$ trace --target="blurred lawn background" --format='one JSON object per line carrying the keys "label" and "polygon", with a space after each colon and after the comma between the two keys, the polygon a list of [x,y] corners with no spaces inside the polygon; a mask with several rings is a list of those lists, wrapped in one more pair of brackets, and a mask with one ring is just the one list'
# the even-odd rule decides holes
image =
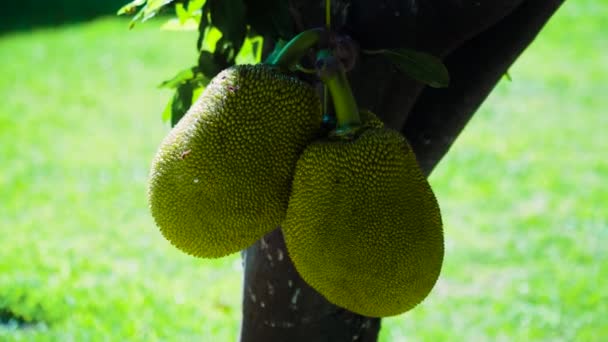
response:
{"label": "blurred lawn background", "polygon": [[[32,14],[30,23],[13,18],[0,35],[0,292],[0,341],[234,341],[238,337],[241,297],[241,266],[238,254],[218,260],[198,260],[177,251],[158,234],[147,208],[145,193],[148,168],[156,147],[169,128],[159,117],[172,92],[156,89],[157,84],[196,61],[195,33],[159,32],[160,21],[137,25],[133,31],[127,31],[128,21],[111,16],[96,18],[88,12],[66,25],[56,26],[50,20],[32,30],[25,27],[45,16],[43,11]],[[608,340],[608,150],[608,81],[608,5],[602,0],[567,1],[510,71],[512,81],[502,80],[430,178],[441,205],[445,221],[446,257],[440,281],[425,302],[410,312],[384,320],[380,341],[599,341]]]}

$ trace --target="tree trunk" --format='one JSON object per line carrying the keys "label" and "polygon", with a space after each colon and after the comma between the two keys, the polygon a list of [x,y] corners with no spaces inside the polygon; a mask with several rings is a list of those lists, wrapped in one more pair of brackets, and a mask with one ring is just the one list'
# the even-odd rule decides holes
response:
{"label": "tree trunk", "polygon": [[[443,59],[450,73],[450,87],[443,89],[429,88],[406,77],[380,56],[362,54],[355,68],[349,75],[353,90],[360,106],[371,110],[383,118],[387,126],[401,131],[409,140],[425,174],[429,175],[486,97],[516,59],[532,41],[562,2],[558,0],[447,0],[336,0],[332,1],[334,26],[357,41],[362,49],[373,49],[405,47],[429,52]],[[243,301],[242,342],[376,341],[380,327],[380,319],[361,316],[331,304],[302,280],[289,259],[280,229],[275,229],[243,253],[245,271]],[[291,12],[298,31],[323,25],[324,15],[322,1],[290,0]]]}

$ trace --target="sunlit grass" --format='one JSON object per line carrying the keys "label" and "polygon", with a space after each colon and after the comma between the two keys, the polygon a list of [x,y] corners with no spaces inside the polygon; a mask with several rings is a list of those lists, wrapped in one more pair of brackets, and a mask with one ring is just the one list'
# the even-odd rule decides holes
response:
{"label": "sunlit grass", "polygon": [[2,163],[0,171],[0,244],[0,307],[9,307],[19,315],[42,322],[27,329],[13,329],[9,326],[0,326],[0,339],[84,340],[196,340],[196,336],[213,336],[218,340],[234,340],[238,330],[240,277],[238,256],[210,261],[200,261],[180,253],[159,236],[146,207],[145,186],[149,164],[157,144],[168,130],[160,120],[162,110],[171,93],[156,89],[156,85],[196,60],[195,35],[158,32],[158,24],[139,25],[134,31],[127,31],[127,21],[112,18],[89,23],[4,37],[0,42],[0,91],[3,95],[0,118],[0,152]]}
{"label": "sunlit grass", "polygon": [[[150,159],[168,128],[159,118],[170,93],[155,86],[196,60],[195,34],[158,32],[159,22],[140,25],[128,32],[126,20],[111,18],[86,23],[0,37],[0,167],[0,308],[38,323],[23,326],[0,324],[0,340],[81,341],[234,341],[239,332],[241,267],[238,255],[216,260],[196,260],[171,247],[157,232],[146,206],[145,185]],[[502,81],[430,178],[445,214],[446,260],[440,282],[426,301],[410,313],[383,320],[382,341],[429,341],[530,340],[599,341],[608,336],[608,270],[607,265],[608,215],[604,205],[608,200],[608,141],[603,134],[608,121],[603,109],[608,107],[607,10],[598,0],[567,3],[510,72],[513,82]]]}

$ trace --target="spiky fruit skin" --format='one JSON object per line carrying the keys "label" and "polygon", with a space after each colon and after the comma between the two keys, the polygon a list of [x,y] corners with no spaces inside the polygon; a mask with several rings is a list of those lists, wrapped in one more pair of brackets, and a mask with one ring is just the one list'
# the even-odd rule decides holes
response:
{"label": "spiky fruit skin", "polygon": [[369,110],[365,109],[360,109],[359,114],[360,119],[362,123],[362,127],[363,129],[372,128],[382,128],[384,127],[384,123],[376,114]]}
{"label": "spiky fruit skin", "polygon": [[337,140],[316,141],[307,147],[297,164],[287,215],[282,227],[288,252],[297,270],[304,280],[332,303],[365,316],[380,317],[395,315],[413,308],[429,294],[439,275],[444,254],[442,225],[439,207],[430,186],[418,166],[415,156],[406,140],[396,131],[379,128],[369,128],[351,141]]}
{"label": "spiky fruit skin", "polygon": [[153,161],[149,181],[149,204],[153,216],[164,237],[182,251],[197,257],[220,257],[242,250],[279,225],[285,216],[294,169],[298,158],[304,148],[315,136],[321,124],[322,116],[320,100],[312,87],[296,78],[285,75],[266,65],[240,65],[224,70],[213,79],[197,101],[163,141]]}

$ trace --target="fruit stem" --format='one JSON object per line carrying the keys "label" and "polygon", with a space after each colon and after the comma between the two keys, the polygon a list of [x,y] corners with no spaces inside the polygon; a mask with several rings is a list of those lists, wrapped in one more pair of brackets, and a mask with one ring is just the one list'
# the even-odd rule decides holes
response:
{"label": "fruit stem", "polygon": [[327,87],[332,98],[334,106],[337,122],[336,133],[340,135],[346,135],[358,129],[361,125],[358,107],[347,78],[343,66],[337,58],[333,56],[330,50],[321,50],[317,55],[317,59],[316,66],[319,77]]}
{"label": "fruit stem", "polygon": [[331,0],[326,0],[325,3],[325,15],[326,27],[329,31],[331,28]]}
{"label": "fruit stem", "polygon": [[288,70],[293,70],[299,61],[308,51],[308,50],[321,41],[326,32],[325,28],[316,28],[304,31],[297,35],[285,45],[273,60],[272,60],[267,64],[275,65]]}

